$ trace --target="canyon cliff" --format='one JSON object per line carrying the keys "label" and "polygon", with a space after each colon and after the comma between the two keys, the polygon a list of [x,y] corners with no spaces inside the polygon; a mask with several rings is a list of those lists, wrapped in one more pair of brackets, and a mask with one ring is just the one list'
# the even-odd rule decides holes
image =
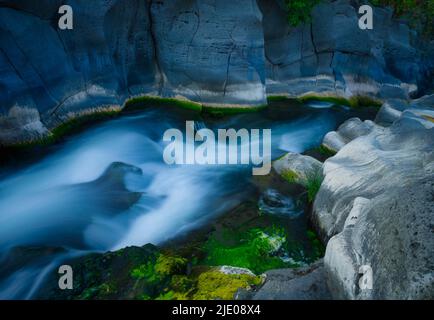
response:
{"label": "canyon cliff", "polygon": [[76,0],[67,2],[74,10],[74,30],[59,30],[58,25],[58,9],[65,1],[20,1],[0,0],[0,122],[1,126],[0,143],[8,144],[32,140],[47,135],[50,130],[74,117],[91,112],[122,107],[128,98],[143,95],[185,98],[207,105],[230,106],[257,106],[266,104],[267,93],[297,96],[313,92],[323,94],[349,97],[361,95],[384,99],[393,97],[405,99],[422,94],[431,81],[433,63],[432,51],[433,44],[423,40],[406,25],[392,18],[392,10],[374,7],[374,30],[359,30],[358,24],[357,2],[348,0],[323,1],[312,9],[312,21],[292,28],[288,22],[284,2],[280,0],[237,1],[191,0],[156,1],[136,0],[84,1]]}

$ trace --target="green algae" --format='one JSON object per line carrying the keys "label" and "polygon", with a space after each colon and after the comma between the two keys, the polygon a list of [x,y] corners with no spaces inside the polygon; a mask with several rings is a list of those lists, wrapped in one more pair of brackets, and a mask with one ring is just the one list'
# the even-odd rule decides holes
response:
{"label": "green algae", "polygon": [[203,262],[207,265],[213,266],[226,265],[237,267],[247,268],[256,274],[259,274],[268,270],[278,268],[288,267],[288,265],[277,256],[274,255],[278,249],[284,245],[286,241],[286,235],[284,229],[275,227],[262,230],[258,228],[253,228],[244,232],[236,233],[226,233],[225,239],[219,239],[214,235],[211,236],[204,246],[204,250],[206,253],[206,257]]}
{"label": "green algae", "polygon": [[319,101],[328,102],[332,103],[336,105],[341,105],[353,108],[355,109],[365,107],[370,107],[381,108],[382,102],[376,99],[367,96],[359,95],[353,96],[348,99],[343,97],[337,96],[324,96],[312,94],[308,94],[310,95],[305,95],[298,98],[298,102],[305,103],[312,101]]}
{"label": "green algae", "polygon": [[312,172],[307,175],[306,180],[304,183],[305,188],[306,187],[308,195],[308,200],[311,204],[314,201],[315,197],[319,190],[321,186],[323,180],[323,176],[321,172]]}
{"label": "green algae", "polygon": [[174,107],[201,112],[202,110],[202,104],[188,100],[179,99],[173,98],[167,98],[151,96],[141,96],[139,97],[135,97],[128,100],[125,105],[123,109],[124,112],[140,110],[149,107]]}
{"label": "green algae", "polygon": [[268,105],[252,106],[245,106],[241,107],[235,106],[227,106],[229,107],[221,106],[215,106],[203,105],[202,110],[203,113],[206,114],[216,117],[220,117],[233,115],[242,113],[246,113],[257,112],[263,110],[268,107],[266,106]]}
{"label": "green algae", "polygon": [[316,150],[321,154],[327,158],[334,156],[337,152],[333,150],[322,144],[320,146],[315,149]]}
{"label": "green algae", "polygon": [[297,173],[292,170],[289,169],[282,171],[281,176],[289,183],[298,183],[300,178]]}

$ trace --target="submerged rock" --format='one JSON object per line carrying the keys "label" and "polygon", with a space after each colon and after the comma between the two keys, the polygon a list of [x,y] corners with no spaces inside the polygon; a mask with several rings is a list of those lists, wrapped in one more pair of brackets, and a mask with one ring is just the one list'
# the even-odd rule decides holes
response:
{"label": "submerged rock", "polygon": [[272,189],[267,189],[261,196],[258,203],[259,210],[263,213],[270,214],[274,214],[286,216],[290,218],[296,218],[303,213],[303,209],[296,206],[295,200],[291,197],[283,195],[276,190]]}

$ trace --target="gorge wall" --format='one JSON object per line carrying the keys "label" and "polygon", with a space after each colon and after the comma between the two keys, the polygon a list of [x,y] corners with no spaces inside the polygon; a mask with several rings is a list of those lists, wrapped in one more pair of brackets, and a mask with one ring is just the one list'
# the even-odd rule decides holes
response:
{"label": "gorge wall", "polygon": [[[101,107],[121,107],[127,98],[139,95],[180,96],[205,104],[258,106],[266,104],[266,94],[283,94],[291,96],[314,92],[344,96],[368,95],[380,98],[398,97],[404,98],[421,93],[432,75],[433,58],[428,55],[430,44],[420,40],[416,33],[403,24],[393,20],[391,10],[375,8],[374,30],[359,30],[358,25],[357,4],[351,0],[323,1],[312,10],[312,22],[294,28],[289,26],[283,1],[250,0],[232,1],[197,0],[149,1],[143,0],[47,1],[20,1],[0,0],[0,142],[6,144],[29,140],[45,135],[52,128],[81,113]],[[57,23],[59,18],[58,9],[63,4],[69,4],[74,10],[74,30],[59,30]]]}

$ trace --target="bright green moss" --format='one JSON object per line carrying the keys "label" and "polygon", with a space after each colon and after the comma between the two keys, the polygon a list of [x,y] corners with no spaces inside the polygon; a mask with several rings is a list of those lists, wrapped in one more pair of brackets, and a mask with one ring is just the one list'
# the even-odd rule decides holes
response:
{"label": "bright green moss", "polygon": [[303,23],[307,23],[311,21],[311,12],[314,6],[320,2],[320,0],[285,0],[285,3],[287,11],[287,18],[288,22],[291,26],[295,27]]}
{"label": "bright green moss", "polygon": [[322,176],[321,172],[314,172],[307,175],[304,185],[306,187],[308,195],[308,200],[309,202],[313,202],[317,193],[319,190],[323,180],[323,176]]}
{"label": "bright green moss", "polygon": [[131,272],[131,276],[137,279],[145,279],[151,281],[156,281],[166,276],[183,273],[185,270],[187,262],[187,259],[177,256],[172,256],[165,254],[159,254],[156,262],[150,261],[135,268]]}
{"label": "bright green moss", "polygon": [[129,99],[125,104],[124,111],[129,111],[140,110],[149,107],[177,107],[181,108],[200,112],[202,109],[202,104],[188,100],[184,100],[172,98],[165,98],[150,96],[140,96],[142,97],[137,97]]}
{"label": "bright green moss", "polygon": [[246,268],[257,274],[259,274],[267,270],[284,267],[287,265],[278,257],[273,255],[279,248],[285,244],[286,238],[283,229],[273,228],[263,231],[257,227],[246,232],[242,232],[237,235],[231,235],[226,237],[226,241],[221,241],[212,236],[206,243],[204,248],[207,255],[204,261],[205,264],[212,266],[226,265],[238,267]]}
{"label": "bright green moss", "polygon": [[166,291],[168,292],[164,292],[159,295],[155,300],[188,300],[190,299],[188,295],[186,293],[178,292],[171,290]]}
{"label": "bright green moss", "polygon": [[83,115],[79,115],[76,117],[72,118],[64,123],[51,130],[52,135],[55,141],[56,140],[63,136],[81,128],[86,125],[102,120],[109,119],[119,115],[120,109],[118,110],[100,111],[93,113],[87,113]]}
{"label": "bright green moss", "polygon": [[163,276],[165,276],[173,274],[183,273],[185,270],[187,262],[187,259],[177,256],[172,256],[164,254],[160,254],[157,260],[154,268],[155,272]]}
{"label": "bright green moss", "polygon": [[202,108],[202,112],[209,114],[213,116],[221,117],[223,116],[237,114],[244,113],[257,112],[266,108],[268,106],[266,105],[256,106],[234,107],[214,106],[210,106],[204,105]]}
{"label": "bright green moss", "polygon": [[328,102],[332,103],[336,105],[342,105],[347,106],[352,108],[369,107],[374,107],[378,108],[382,105],[381,101],[365,96],[354,96],[349,99],[343,98],[345,97],[331,96],[307,95],[300,97],[297,99],[302,103],[306,103],[310,101],[321,101]]}
{"label": "bright green moss", "polygon": [[292,170],[289,169],[282,171],[281,176],[289,183],[297,183],[299,181],[299,177],[297,173]]}
{"label": "bright green moss", "polygon": [[328,158],[328,157],[332,157],[332,156],[336,155],[336,152],[333,150],[324,145],[320,145],[320,146],[316,148],[317,151],[323,155]]}
{"label": "bright green moss", "polygon": [[262,280],[260,277],[244,274],[225,274],[214,269],[202,273],[198,276],[197,283],[197,292],[193,295],[193,299],[200,300],[216,300],[214,299],[230,300],[234,298],[234,296],[238,289],[243,288],[247,289],[253,286],[257,286],[261,284]]}
{"label": "bright green moss", "polygon": [[312,250],[312,260],[314,261],[324,256],[325,251],[325,247],[324,246],[318,238],[316,234],[313,230],[307,230],[307,236],[311,244]]}
{"label": "bright green moss", "polygon": [[349,99],[350,108],[351,107],[355,108],[366,107],[372,107],[379,108],[382,106],[382,102],[376,99],[370,97],[364,96],[354,96]]}
{"label": "bright green moss", "polygon": [[140,280],[143,279],[153,282],[157,281],[159,277],[157,275],[154,269],[154,263],[152,262],[148,262],[145,264],[139,265],[139,266],[135,268],[131,271],[131,275],[132,277]]}

